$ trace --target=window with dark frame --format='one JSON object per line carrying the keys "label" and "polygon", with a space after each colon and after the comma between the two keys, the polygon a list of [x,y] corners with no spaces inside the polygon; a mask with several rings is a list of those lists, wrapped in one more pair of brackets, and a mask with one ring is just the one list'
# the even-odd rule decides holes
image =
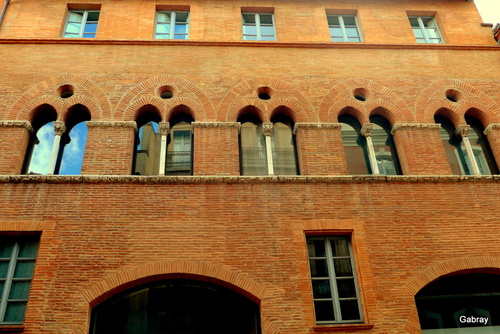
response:
{"label": "window with dark frame", "polygon": [[18,325],[23,323],[34,270],[39,242],[39,236],[0,236],[0,325]]}
{"label": "window with dark frame", "polygon": [[363,322],[363,318],[352,252],[352,248],[349,236],[307,236],[307,244],[312,285],[316,321],[317,325],[352,323],[359,323]]}

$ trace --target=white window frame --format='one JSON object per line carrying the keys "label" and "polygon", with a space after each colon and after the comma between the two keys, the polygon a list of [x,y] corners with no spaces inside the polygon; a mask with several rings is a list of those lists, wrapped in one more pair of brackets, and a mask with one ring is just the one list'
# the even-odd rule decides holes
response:
{"label": "white window frame", "polygon": [[[346,17],[350,17],[354,18],[355,22],[355,26],[354,27],[350,26],[347,28],[356,28],[357,34],[359,39],[358,43],[363,41],[358,21],[356,15],[351,15],[331,14],[327,14],[327,21],[328,23],[328,18],[333,17],[338,17],[339,23],[339,28],[341,29],[342,37],[344,42],[350,42],[357,43],[353,41],[349,41],[349,37],[347,36],[345,23],[344,22],[344,18]],[[327,24],[329,25],[329,29],[331,28],[335,28],[338,26]],[[330,32],[330,38],[333,39],[333,37]],[[335,41],[333,42],[337,42],[339,41]]]}
{"label": "white window frame", "polygon": [[255,19],[256,36],[256,40],[261,41],[263,41],[261,32],[261,28],[260,15],[271,15],[272,21],[273,35],[274,39],[272,40],[263,40],[266,41],[277,41],[275,23],[274,13],[266,12],[260,12],[256,13],[252,12],[242,12],[241,18],[242,22],[242,28],[243,40],[247,41],[251,41],[253,39],[245,39],[245,36],[255,36],[253,35],[245,35],[245,26],[251,26],[255,24],[251,23],[245,23],[244,16],[245,15],[254,15]]}
{"label": "white window frame", "polygon": [[[310,271],[311,285],[314,280],[324,280],[328,279],[330,283],[331,298],[314,298],[314,294],[312,297],[314,302],[319,301],[332,301],[335,320],[316,320],[317,325],[356,323],[363,323],[363,314],[356,270],[353,253],[351,240],[350,236],[342,235],[335,235],[333,236],[307,236],[307,241],[312,240],[324,240],[325,246],[326,256],[322,257],[318,256],[315,257],[308,254],[309,261],[314,260],[326,260],[328,271],[328,277],[312,277],[312,273]],[[342,279],[353,279],[356,293],[356,297],[344,298],[338,298],[337,279],[335,272],[334,259],[340,259],[342,258],[349,258],[353,274],[352,277],[342,277]],[[359,319],[349,320],[342,320],[342,316],[340,304],[340,300],[357,300]],[[349,256],[342,256],[332,257],[331,240],[335,239],[342,239],[348,241],[349,252]]]}
{"label": "white window frame", "polygon": [[[425,43],[434,44],[443,44],[444,40],[441,33],[438,25],[434,17],[432,16],[408,16],[409,19],[417,19],[418,25],[419,23],[419,28],[422,34],[425,41]],[[437,28],[435,28],[439,37],[437,38],[432,38],[427,35],[427,32],[428,28],[426,28],[422,20],[423,18],[428,19],[432,19],[436,27]],[[431,40],[437,40],[440,42],[436,43],[431,42]],[[418,40],[417,36],[415,36],[417,43],[421,43]],[[412,25],[412,32],[414,28]]]}
{"label": "white window frame", "polygon": [[[87,20],[89,12],[96,12],[100,13],[100,10],[69,10],[68,15],[67,21],[65,27],[63,35],[64,38],[84,38],[83,36],[85,29],[86,26],[88,22]],[[67,31],[69,23],[74,23],[76,22],[71,22],[70,19],[71,13],[83,13],[83,14],[80,31],[77,36],[65,36],[69,33]],[[98,21],[88,21],[91,23],[96,23],[98,27]],[[92,37],[85,37],[88,38],[95,38],[96,36]],[[97,30],[96,28],[96,34],[94,35],[97,35]],[[72,34],[74,33],[70,33],[68,34]]]}
{"label": "white window frame", "polygon": [[[178,40],[185,40],[189,39],[189,35],[190,15],[190,11],[168,11],[160,10],[156,12],[155,29],[155,39],[175,39],[175,28],[177,24],[176,19],[177,14],[180,13],[187,13],[187,20],[185,25],[186,27],[186,34],[181,34],[186,36],[186,38]],[[168,34],[168,37],[158,37],[158,32],[157,32],[159,21],[158,23],[158,18],[160,13],[167,14],[168,12],[171,16],[170,17],[170,30]],[[161,34],[164,35],[166,34]]]}
{"label": "white window frame", "polygon": [[[21,321],[11,322],[5,321],[5,317],[7,309],[7,304],[13,302],[24,302],[26,306],[29,297],[21,299],[10,299],[9,296],[10,295],[13,282],[30,282],[30,289],[33,276],[33,271],[31,277],[15,278],[14,275],[18,262],[27,261],[31,261],[36,262],[37,253],[34,257],[19,257],[19,252],[21,247],[21,243],[30,240],[26,238],[18,238],[18,241],[14,243],[10,257],[0,258],[0,263],[8,262],[8,266],[6,276],[5,278],[0,278],[0,282],[4,284],[2,293],[0,296],[0,325],[16,325],[24,323]],[[37,252],[38,250],[38,244],[37,246]]]}

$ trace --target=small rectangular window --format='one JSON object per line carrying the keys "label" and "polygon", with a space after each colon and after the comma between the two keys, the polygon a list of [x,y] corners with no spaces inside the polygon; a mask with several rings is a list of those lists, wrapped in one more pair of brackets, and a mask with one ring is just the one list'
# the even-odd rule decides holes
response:
{"label": "small rectangular window", "polygon": [[97,10],[69,10],[68,18],[63,38],[64,37],[69,38],[95,38],[96,36],[98,21],[100,12]]}
{"label": "small rectangular window", "polygon": [[13,236],[0,236],[0,325],[14,325],[23,323],[31,282],[33,275],[38,247],[38,237],[31,236],[27,237]]}
{"label": "small rectangular window", "polygon": [[157,14],[156,20],[155,39],[189,39],[189,11],[158,11]]}
{"label": "small rectangular window", "polygon": [[272,41],[276,41],[276,36],[274,24],[274,17],[273,13],[250,13],[242,12],[243,40],[251,40]]}
{"label": "small rectangular window", "polygon": [[335,42],[361,42],[362,40],[357,19],[355,15],[327,15],[327,18],[330,32],[331,40]]}
{"label": "small rectangular window", "polygon": [[420,16],[409,16],[409,20],[417,43],[444,43],[444,42],[434,17]]}
{"label": "small rectangular window", "polygon": [[348,236],[309,236],[307,240],[314,304],[316,319],[317,324],[352,323],[357,323],[362,322],[362,315],[358,287],[355,270],[350,239]]}

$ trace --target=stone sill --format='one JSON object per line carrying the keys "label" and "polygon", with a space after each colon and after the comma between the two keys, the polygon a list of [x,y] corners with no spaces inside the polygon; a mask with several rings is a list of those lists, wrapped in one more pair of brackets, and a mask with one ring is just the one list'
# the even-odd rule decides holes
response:
{"label": "stone sill", "polygon": [[24,329],[24,325],[0,325],[0,333],[23,333],[25,328]]}
{"label": "stone sill", "polygon": [[0,39],[0,44],[58,44],[65,45],[69,44],[76,45],[140,45],[163,46],[206,46],[239,47],[268,47],[291,48],[309,48],[332,49],[413,49],[420,50],[424,49],[435,50],[471,50],[498,51],[499,46],[495,44],[489,45],[471,45],[449,44],[424,44],[417,43],[395,44],[356,42],[290,42],[268,41],[230,41],[176,40],[139,40],[106,39],[64,38],[52,38],[40,39],[30,38],[22,39],[14,38],[12,39]]}
{"label": "stone sill", "polygon": [[340,325],[318,325],[313,327],[313,331],[316,332],[327,332],[346,331],[371,330],[375,326],[372,324],[344,324]]}
{"label": "stone sill", "polygon": [[394,175],[388,176],[384,175],[330,176],[220,176],[135,176],[103,175],[0,175],[0,183],[37,183],[64,184],[68,183],[73,184],[79,183],[86,184],[104,183],[119,184],[128,184],[132,183],[143,184],[226,184],[249,183],[331,183],[335,184],[356,183],[458,183],[488,183],[500,181],[500,175],[476,176],[442,176],[437,175],[427,176],[403,175]]}

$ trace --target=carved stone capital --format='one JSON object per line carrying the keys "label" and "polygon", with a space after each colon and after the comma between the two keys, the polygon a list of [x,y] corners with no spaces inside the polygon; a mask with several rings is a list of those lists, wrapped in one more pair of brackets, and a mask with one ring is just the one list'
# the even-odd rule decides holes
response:
{"label": "carved stone capital", "polygon": [[397,123],[392,127],[391,132],[393,136],[395,132],[399,130],[418,129],[437,129],[437,130],[441,127],[440,124],[436,123]]}
{"label": "carved stone capital", "polygon": [[194,128],[233,128],[240,129],[242,123],[238,122],[192,122],[193,129]]}
{"label": "carved stone capital", "polygon": [[264,136],[271,136],[273,131],[273,123],[269,122],[266,122],[262,123],[262,131]]}
{"label": "carved stone capital", "polygon": [[34,131],[29,121],[0,121],[0,127],[15,128],[22,128],[26,129],[29,133],[32,133]]}
{"label": "carved stone capital", "polygon": [[159,125],[159,132],[161,136],[167,136],[170,132],[170,126],[169,122],[160,122]]}
{"label": "carved stone capital", "polygon": [[459,135],[461,137],[467,137],[470,130],[470,126],[468,125],[461,125],[457,127],[455,131],[455,134]]}
{"label": "carved stone capital", "polygon": [[495,130],[499,130],[500,128],[500,123],[490,123],[486,128],[483,133],[486,135],[487,135],[493,131]]}
{"label": "carved stone capital", "polygon": [[60,121],[56,121],[55,123],[54,121],[54,129],[55,135],[60,136],[62,136],[66,131],[67,130],[65,125],[64,122]]}
{"label": "carved stone capital", "polygon": [[363,124],[360,132],[363,136],[367,137],[372,135],[373,129],[373,123],[367,123]]}
{"label": "carved stone capital", "polygon": [[339,129],[343,128],[341,123],[295,123],[293,130],[293,134],[296,134],[297,130],[300,129],[316,129],[314,130],[323,129]]}
{"label": "carved stone capital", "polygon": [[136,130],[137,132],[137,125],[135,121],[87,121],[86,123],[87,127],[111,127],[128,128],[132,128]]}

